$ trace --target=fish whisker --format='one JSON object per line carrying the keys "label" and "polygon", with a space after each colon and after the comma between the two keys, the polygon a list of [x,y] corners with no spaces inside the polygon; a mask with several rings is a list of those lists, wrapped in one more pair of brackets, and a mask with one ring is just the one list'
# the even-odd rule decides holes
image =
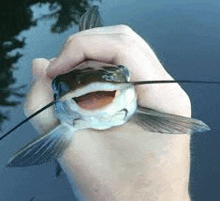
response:
{"label": "fish whisker", "polygon": [[136,85],[153,84],[161,84],[178,83],[182,83],[199,84],[220,84],[220,81],[209,81],[193,80],[195,81],[191,80],[151,80],[147,81],[141,81],[125,82],[116,82],[108,81],[108,82],[120,84],[131,84]]}
{"label": "fish whisker", "polygon": [[34,117],[45,110],[53,105],[58,101],[56,100],[54,101],[53,101],[48,104],[31,115],[22,121],[6,133],[2,136],[0,137],[0,141],[1,140],[7,136],[16,129],[32,118]]}
{"label": "fish whisker", "polygon": [[[210,81],[192,80],[150,80],[148,81],[142,81],[124,82],[116,82],[108,81],[106,82],[121,84],[131,84],[136,85],[153,84],[163,84],[180,83],[198,84],[220,84],[220,81]],[[56,103],[59,99],[56,100],[51,102],[39,110],[34,113],[24,120],[22,121],[13,128],[6,133],[2,136],[0,137],[0,141],[1,140],[7,136],[16,129],[22,125],[26,122],[34,117],[43,111]]]}

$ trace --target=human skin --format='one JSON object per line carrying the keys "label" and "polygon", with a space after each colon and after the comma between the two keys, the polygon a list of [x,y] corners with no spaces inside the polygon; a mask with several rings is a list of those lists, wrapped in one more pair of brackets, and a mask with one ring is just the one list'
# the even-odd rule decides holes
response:
{"label": "human skin", "polygon": [[[86,197],[81,197],[82,200],[123,200],[127,201],[132,200],[165,201],[190,201],[188,190],[190,166],[190,136],[182,134],[176,135],[161,134],[145,131],[133,122],[129,122],[122,126],[113,128],[103,131],[88,130],[80,131],[75,133],[75,140],[58,160],[74,189],[74,182],[79,190]],[[118,25],[91,29],[80,32],[69,37],[65,43],[59,56],[51,61],[44,59],[37,59],[33,61],[33,76],[34,78],[31,89],[27,97],[25,105],[25,111],[27,115],[31,114],[53,100],[53,92],[51,88],[51,83],[53,78],[58,75],[64,73],[78,65],[86,60],[93,60],[117,65],[122,64],[130,69],[132,81],[151,80],[169,80],[173,79],[166,71],[150,47],[143,39],[127,26],[123,25]],[[164,112],[190,117],[191,115],[191,104],[188,96],[178,84],[160,84],[156,85],[147,85],[137,86],[136,90],[138,97],[138,101],[141,106],[147,107]],[[54,114],[52,107],[41,113],[32,120],[33,125],[38,129],[41,134],[48,133],[52,128],[56,127],[59,123]]]}

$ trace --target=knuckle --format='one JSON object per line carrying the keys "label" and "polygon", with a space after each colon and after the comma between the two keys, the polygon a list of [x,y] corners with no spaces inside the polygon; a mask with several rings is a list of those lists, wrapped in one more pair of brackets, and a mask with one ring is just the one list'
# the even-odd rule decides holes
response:
{"label": "knuckle", "polygon": [[118,33],[119,31],[118,35],[119,39],[123,45],[127,46],[128,48],[131,44],[131,46],[135,45],[137,41],[136,40],[135,34],[136,34],[129,26],[125,25],[121,24],[123,25],[117,25],[118,27]]}
{"label": "knuckle", "polygon": [[187,106],[190,107],[191,107],[191,101],[189,96],[184,90],[184,100]]}
{"label": "knuckle", "polygon": [[70,43],[74,37],[74,35],[69,36],[66,40],[65,43],[65,44]]}
{"label": "knuckle", "polygon": [[122,33],[127,34],[129,34],[134,31],[127,25],[121,24],[122,25],[118,25],[118,30]]}
{"label": "knuckle", "polygon": [[69,36],[64,44],[64,47],[68,46],[69,44],[76,43],[80,40],[80,36],[76,34]]}
{"label": "knuckle", "polygon": [[133,35],[124,34],[120,34],[119,37],[119,39],[123,49],[126,50],[133,49],[137,46],[137,42],[134,37],[131,36]]}
{"label": "knuckle", "polygon": [[81,39],[81,37],[76,35],[72,35],[70,36],[69,36],[62,46],[61,51],[59,52],[61,52],[66,49],[67,49],[72,46],[72,44],[76,45],[80,43]]}

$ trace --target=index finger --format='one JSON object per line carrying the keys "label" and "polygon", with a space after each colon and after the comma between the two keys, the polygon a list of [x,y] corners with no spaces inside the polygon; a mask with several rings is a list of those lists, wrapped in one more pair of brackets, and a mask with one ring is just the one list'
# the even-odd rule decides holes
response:
{"label": "index finger", "polygon": [[[118,25],[114,26],[95,28],[80,32],[69,37],[62,50],[60,56],[53,60],[47,70],[48,76],[52,78],[58,75],[66,72],[73,67],[79,64],[85,60],[95,60],[107,63],[118,64],[130,64],[128,61],[130,55],[130,58],[138,57],[138,52],[140,55],[140,51],[145,52],[144,58],[148,57],[151,66],[153,60],[157,68],[160,63],[148,44],[129,27],[125,25]],[[143,61],[142,65],[147,65],[147,63]]]}
{"label": "index finger", "polygon": [[78,36],[74,37],[71,41],[66,44],[60,55],[56,59],[52,60],[48,68],[47,67],[47,72],[48,76],[52,78],[60,74],[62,74],[66,72],[73,67],[79,64],[85,60],[95,60],[104,62],[109,63],[113,63],[117,56],[118,49],[115,47],[119,45],[118,44],[114,39],[115,38],[111,35],[104,36],[102,35],[95,35],[91,36]]}

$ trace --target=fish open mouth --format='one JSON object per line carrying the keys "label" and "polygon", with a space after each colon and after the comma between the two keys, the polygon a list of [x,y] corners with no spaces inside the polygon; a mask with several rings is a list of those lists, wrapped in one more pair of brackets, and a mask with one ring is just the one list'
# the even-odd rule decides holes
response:
{"label": "fish open mouth", "polygon": [[81,108],[91,110],[101,108],[112,103],[116,96],[116,91],[118,90],[113,90],[115,91],[97,91],[88,93],[78,97],[73,98],[73,99]]}

